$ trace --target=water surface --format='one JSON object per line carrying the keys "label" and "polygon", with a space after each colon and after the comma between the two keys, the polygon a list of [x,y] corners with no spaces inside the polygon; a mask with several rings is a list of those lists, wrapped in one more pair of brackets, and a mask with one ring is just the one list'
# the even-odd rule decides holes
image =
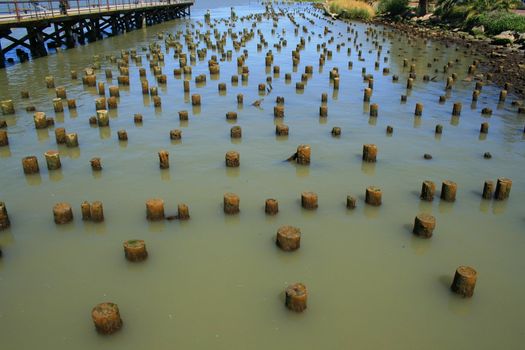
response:
{"label": "water surface", "polygon": [[[273,21],[265,18],[253,29],[262,31],[269,47],[257,51],[258,35],[228,61],[220,62],[221,76],[215,80],[208,75],[207,62],[216,53],[210,49],[205,60],[194,64],[190,90],[202,96],[203,106],[195,109],[172,72],[178,65],[171,50],[165,54],[164,73],[168,75],[168,85],[159,87],[163,107],[156,110],[150,97],[142,97],[137,65],[130,63],[130,88],[121,87],[120,108],[111,111],[110,128],[90,127],[87,119],[95,113],[96,91],[70,79],[70,69],[81,71],[99,54],[102,65],[96,76],[108,86],[117,84],[118,68],[105,57],[135,48],[142,57],[151,86],[156,84],[142,48],[158,40],[158,32],[177,33],[193,25],[203,34],[211,28],[201,25],[206,7],[212,7],[212,19],[230,18],[230,2],[217,9],[217,2],[198,1],[191,18],[161,24],[14,66],[0,71],[1,99],[13,98],[18,114],[7,117],[10,146],[0,149],[0,198],[7,206],[13,227],[0,233],[4,255],[0,261],[0,332],[4,349],[256,349],[317,348],[400,349],[520,349],[525,338],[523,319],[525,313],[523,268],[524,230],[524,115],[517,114],[510,95],[504,105],[498,105],[499,87],[485,85],[477,105],[470,104],[474,81],[464,81],[468,67],[476,57],[464,54],[463,49],[393,34],[384,28],[352,23],[365,62],[360,60],[347,24],[317,19],[308,5],[275,6],[292,15],[301,27],[297,36],[288,17],[281,17],[272,36]],[[60,171],[46,171],[43,152],[57,148],[53,129],[35,131],[28,103],[55,118],[57,126],[79,134],[80,149],[59,148],[63,166]],[[94,330],[90,316],[91,307],[106,300],[119,304],[125,327],[112,337],[99,336]],[[192,219],[187,222],[146,222],[145,200],[156,197],[165,199],[167,213],[174,214],[178,203],[188,203]],[[474,298],[466,300],[454,296],[448,288],[458,265],[471,265],[480,272]],[[421,181],[429,179],[438,185],[447,178],[459,184],[456,203],[419,201]],[[283,292],[288,283],[305,282],[310,294],[308,308],[302,315],[289,312],[284,306]],[[51,102],[55,90],[45,88],[44,76],[51,74],[77,100],[78,110],[55,114]],[[300,250],[293,253],[280,252],[273,242],[278,226],[286,224],[298,226],[304,232]],[[510,200],[503,202],[481,200],[483,181],[504,176],[514,180]],[[123,240],[144,238],[151,256],[142,264],[127,263],[122,252]],[[421,212],[432,213],[438,224],[431,240],[418,239],[410,233],[414,216]],[[80,202],[102,200],[107,221],[97,224],[81,221]],[[379,103],[379,117],[370,118],[363,96],[362,68],[375,77],[372,103]],[[57,227],[52,220],[52,205],[64,201],[74,205],[75,222]],[[312,164],[307,167],[284,162],[302,142],[312,146]],[[229,78],[238,73],[235,58],[248,49],[249,82],[232,86]],[[222,195],[233,191],[241,197],[241,215],[226,217],[222,212]],[[376,184],[383,190],[383,205],[377,209],[364,204],[365,187]],[[313,191],[319,194],[319,209],[313,212],[300,209],[300,192]],[[29,155],[37,155],[42,173],[24,177],[20,159]],[[443,65],[453,62],[448,74],[458,73],[458,80],[443,105],[437,99],[446,93]],[[375,143],[379,149],[377,164],[362,164],[360,156],[364,143]],[[239,16],[264,12],[264,7],[254,2],[231,2]],[[319,68],[317,46],[332,37],[333,58]],[[406,92],[407,71],[402,58],[415,59],[417,77],[413,91]],[[231,149],[241,153],[240,169],[226,169],[223,155]],[[314,65],[314,73],[301,94],[294,89],[306,65]],[[291,52],[303,36],[307,42],[297,69],[292,67]],[[264,56],[271,49],[282,72],[277,76],[265,69]],[[280,213],[274,217],[264,216],[265,198],[279,199]],[[285,119],[273,120],[273,108],[277,96],[285,96]],[[170,151],[171,169],[159,170],[157,152],[162,149]],[[337,93],[330,85],[329,70],[338,66],[342,85]],[[328,92],[328,119],[318,118],[322,92]],[[272,93],[260,97],[256,86],[272,76]],[[101,156],[104,169],[99,175],[90,171],[89,159]],[[289,137],[275,137],[275,124],[283,122],[291,127]],[[234,124],[243,127],[243,139],[232,142],[229,131]],[[345,208],[346,195],[358,196],[358,207],[351,212]],[[451,118],[452,104],[457,101],[464,103],[461,118]],[[170,142],[169,129],[182,129],[182,142]],[[251,30],[253,19],[231,26],[232,31]],[[374,39],[382,45],[379,70],[373,69],[377,54]],[[197,88],[193,77],[207,73],[207,85]],[[238,123],[228,123],[224,117],[228,111],[238,111]],[[489,135],[481,137],[478,130],[483,120],[490,123]],[[424,103],[423,117],[414,118],[415,102]],[[117,141],[117,130],[127,129],[129,142]],[[189,122],[179,122],[177,111],[189,110]],[[273,45],[283,36],[289,43],[279,51]],[[227,82],[227,95],[218,94],[217,83]],[[332,126],[342,127],[341,138],[331,137]],[[142,126],[133,123],[134,113],[144,114]],[[115,79],[107,81],[103,69],[111,67]],[[443,136],[434,136],[435,124],[444,125]],[[495,110],[488,118],[479,113],[485,106]],[[20,99],[20,90],[30,90],[30,101]],[[215,24],[221,33],[230,28],[225,21]],[[244,93],[244,107],[237,106],[236,94]],[[365,35],[368,27],[377,30],[377,38]],[[261,109],[251,106],[251,102],[263,98]],[[387,124],[394,127],[393,136],[386,135]],[[437,81],[422,82],[425,73]],[[288,72],[293,74],[290,84],[283,79]],[[423,160],[423,153],[433,154],[433,160]],[[382,75],[382,67],[390,67],[390,75]],[[407,103],[400,103],[401,94],[408,94]],[[494,158],[482,159],[487,150]],[[234,49],[229,38],[226,50]],[[400,82],[391,82],[395,73]]]}

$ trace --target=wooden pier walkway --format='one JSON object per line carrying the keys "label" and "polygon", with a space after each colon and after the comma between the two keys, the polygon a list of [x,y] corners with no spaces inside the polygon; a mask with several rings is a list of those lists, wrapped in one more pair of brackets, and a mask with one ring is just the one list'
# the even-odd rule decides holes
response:
{"label": "wooden pier walkway", "polygon": [[[4,47],[0,46],[0,68],[5,67],[7,53],[15,49],[20,62],[30,58],[24,48],[28,50],[33,58],[47,55],[49,48],[65,47],[70,48],[82,44],[136,29],[174,19],[189,16],[194,0],[46,0],[42,1],[24,0],[0,1],[0,38],[10,43]],[[21,37],[15,37],[11,34],[15,28],[22,28],[27,33]]]}

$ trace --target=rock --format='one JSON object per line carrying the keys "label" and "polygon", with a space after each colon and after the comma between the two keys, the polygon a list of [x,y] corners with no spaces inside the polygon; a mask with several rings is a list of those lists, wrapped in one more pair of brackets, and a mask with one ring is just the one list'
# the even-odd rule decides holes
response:
{"label": "rock", "polygon": [[493,43],[497,45],[502,45],[511,44],[516,40],[512,31],[506,31],[494,36],[493,37]]}
{"label": "rock", "polygon": [[433,15],[432,13],[429,13],[425,15],[420,17],[417,17],[418,21],[427,21],[431,19]]}
{"label": "rock", "polygon": [[483,25],[479,25],[481,26],[474,26],[471,31],[473,35],[477,36],[478,35],[483,35],[485,33],[485,29]]}
{"label": "rock", "polygon": [[484,154],[484,158],[487,159],[491,159],[492,157],[491,153],[489,152],[485,152]]}
{"label": "rock", "polygon": [[429,160],[433,158],[432,155],[428,154],[424,154],[424,159]]}

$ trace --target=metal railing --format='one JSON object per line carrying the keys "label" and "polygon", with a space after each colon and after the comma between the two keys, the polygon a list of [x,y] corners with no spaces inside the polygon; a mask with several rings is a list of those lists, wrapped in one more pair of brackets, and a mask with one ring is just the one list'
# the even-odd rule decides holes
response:
{"label": "metal railing", "polygon": [[18,22],[43,19],[56,18],[63,16],[71,16],[122,10],[128,10],[152,7],[167,6],[175,4],[187,4],[191,5],[195,2],[192,0],[42,0],[12,0],[10,1],[0,0],[0,23],[11,22]]}

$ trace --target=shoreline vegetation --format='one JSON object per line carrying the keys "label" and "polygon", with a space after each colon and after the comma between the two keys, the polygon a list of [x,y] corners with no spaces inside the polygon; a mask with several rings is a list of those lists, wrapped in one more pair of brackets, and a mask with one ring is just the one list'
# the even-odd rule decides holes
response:
{"label": "shoreline vegetation", "polygon": [[406,35],[417,36],[463,46],[475,53],[486,57],[481,67],[484,74],[491,73],[492,81],[499,86],[512,86],[514,92],[521,98],[525,97],[525,13],[516,13],[516,9],[525,9],[525,4],[518,0],[438,0],[422,0],[411,2],[407,0],[384,0],[374,1],[352,0],[322,0],[320,1],[300,1],[313,3],[314,7],[322,10],[333,19],[357,20],[385,25]]}

